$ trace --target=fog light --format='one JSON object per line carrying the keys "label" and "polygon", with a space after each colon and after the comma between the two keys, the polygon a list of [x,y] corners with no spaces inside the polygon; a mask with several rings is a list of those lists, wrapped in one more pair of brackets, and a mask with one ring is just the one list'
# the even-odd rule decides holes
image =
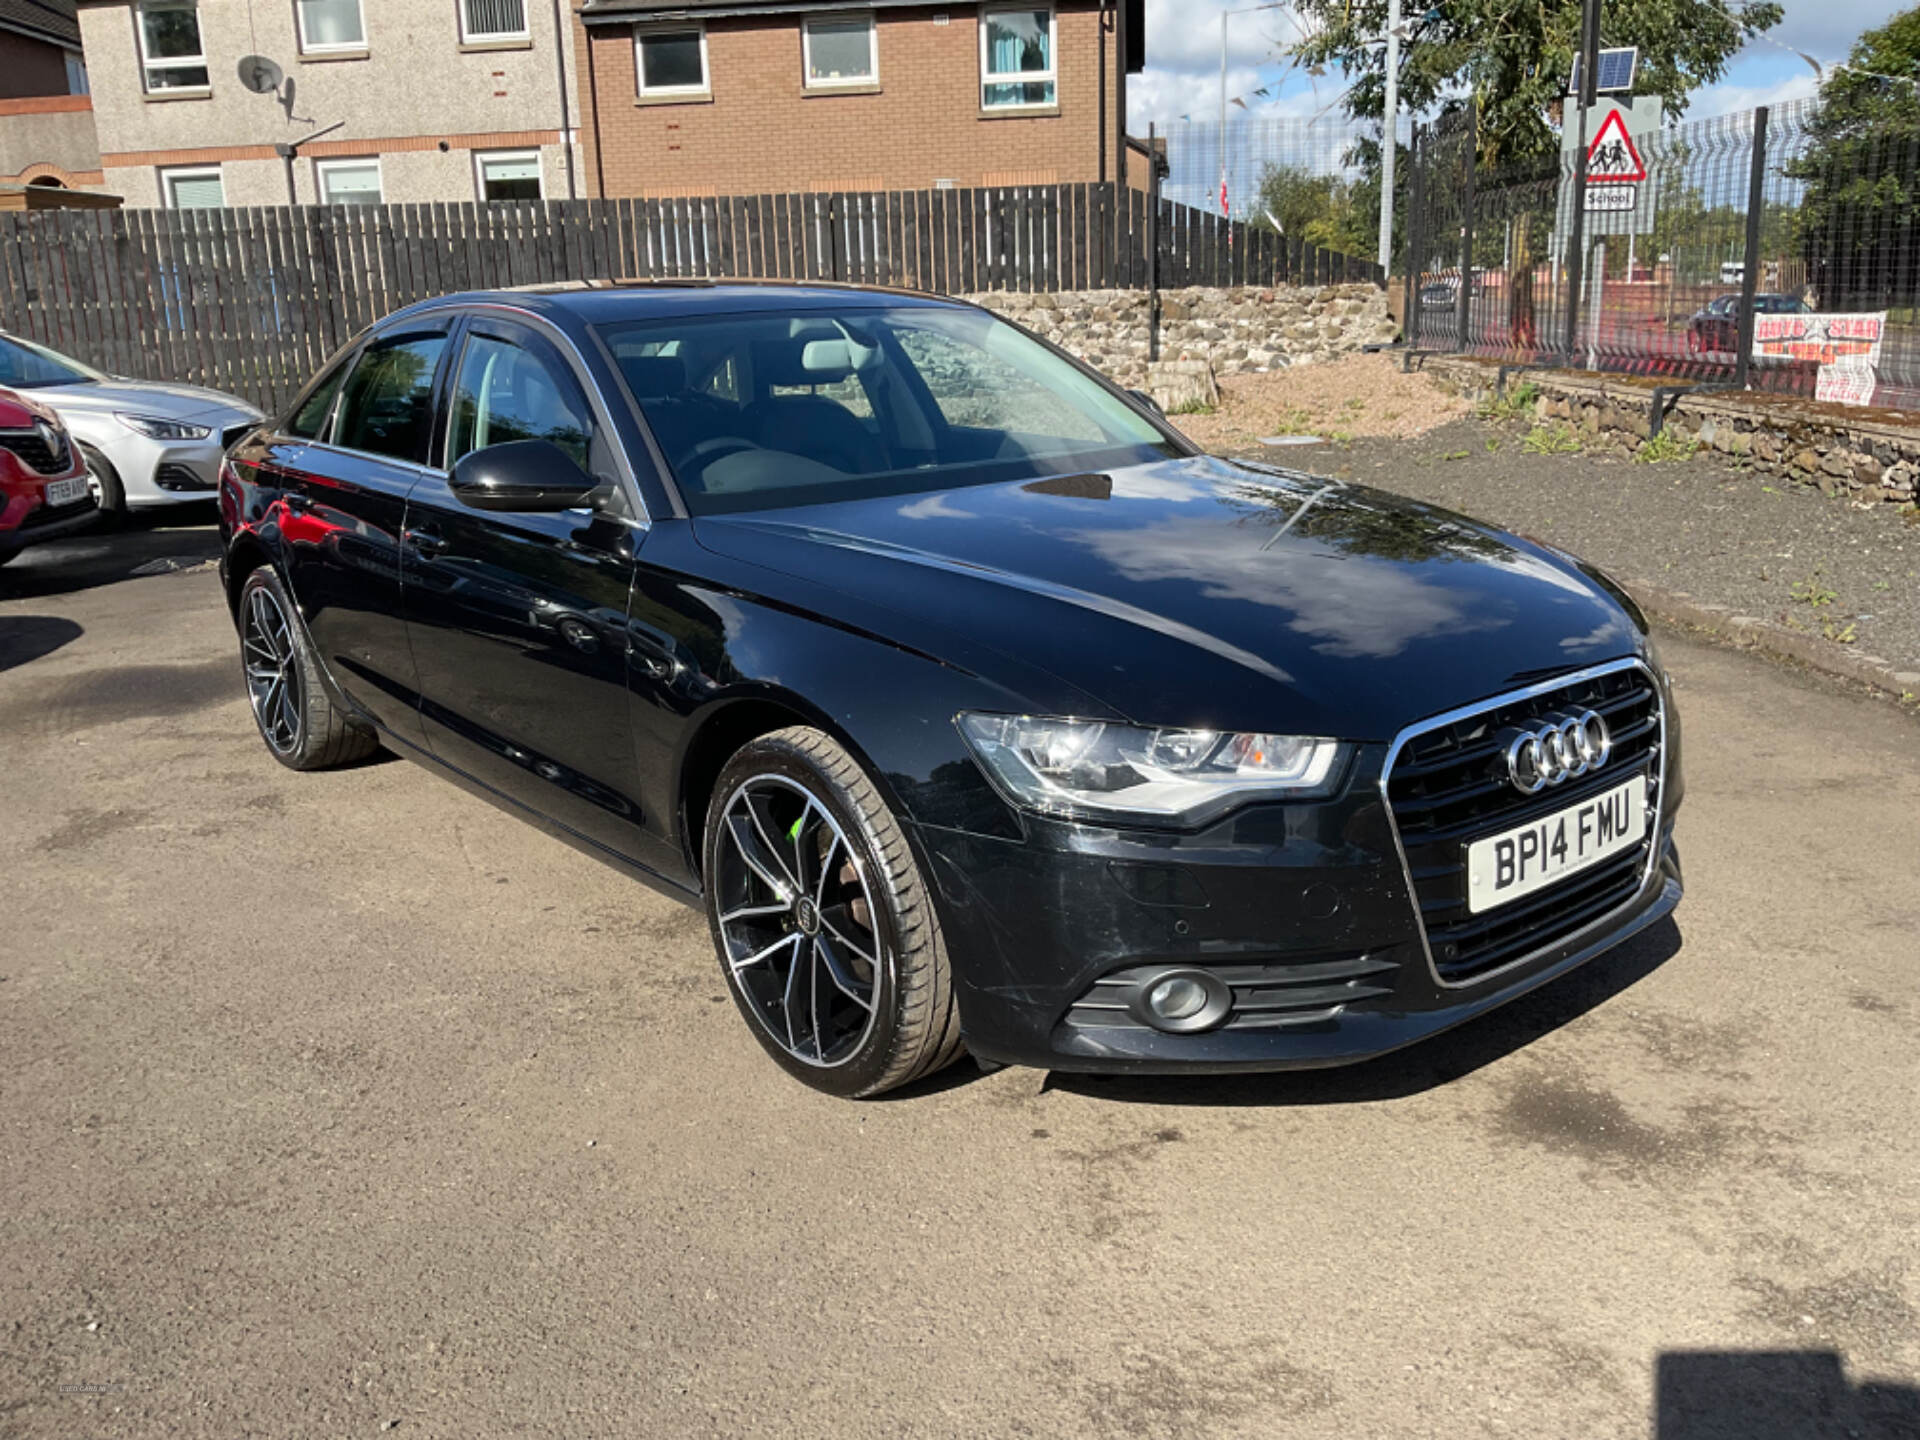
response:
{"label": "fog light", "polygon": [[1194,1033],[1214,1028],[1226,1018],[1232,1007],[1232,990],[1217,976],[1208,971],[1193,968],[1162,971],[1144,978],[1135,988],[1131,1008],[1135,1018],[1152,1027],[1170,1033]]}
{"label": "fog light", "polygon": [[1157,1017],[1170,1021],[1185,1020],[1200,1012],[1205,1006],[1209,997],[1205,988],[1195,980],[1184,976],[1177,976],[1157,982],[1148,993],[1147,1004]]}

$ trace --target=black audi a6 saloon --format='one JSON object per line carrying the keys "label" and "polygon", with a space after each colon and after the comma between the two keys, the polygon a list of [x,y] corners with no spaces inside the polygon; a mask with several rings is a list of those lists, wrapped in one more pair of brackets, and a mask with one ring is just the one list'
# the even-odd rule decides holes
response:
{"label": "black audi a6 saloon", "polygon": [[721,972],[754,1035],[788,1072],[823,1091],[865,1097],[925,1075],[958,1057],[1092,1071],[1271,1069],[1352,1062],[1436,1034],[1567,972],[1672,911],[1682,891],[1671,828],[1681,792],[1678,717],[1643,617],[1615,584],[1563,553],[1376,490],[1198,452],[1154,407],[1014,326],[961,302],[860,288],[723,283],[453,295],[394,313],[341,352],[287,410],[232,450],[220,486],[225,576],[256,721],[272,755],[294,769],[326,768],[387,744],[707,914]]}

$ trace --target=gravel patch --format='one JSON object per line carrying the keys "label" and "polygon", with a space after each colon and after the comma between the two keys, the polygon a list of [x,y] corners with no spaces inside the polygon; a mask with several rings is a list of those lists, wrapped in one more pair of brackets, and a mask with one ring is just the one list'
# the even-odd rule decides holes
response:
{"label": "gravel patch", "polygon": [[1645,465],[1617,453],[1540,455],[1522,449],[1530,426],[1464,419],[1413,440],[1367,440],[1289,452],[1242,446],[1240,452],[1389,489],[1453,509],[1577,553],[1619,576],[1644,580],[1891,660],[1896,670],[1920,670],[1920,517],[1852,507],[1809,488],[1740,471],[1717,457]]}
{"label": "gravel patch", "polygon": [[1386,354],[1354,354],[1329,363],[1294,366],[1282,371],[1224,376],[1219,382],[1223,402],[1213,413],[1176,415],[1173,422],[1199,445],[1218,451],[1255,446],[1266,436],[1315,434],[1330,438],[1415,437],[1468,413],[1468,402],[1441,390],[1422,374],[1402,374],[1397,358]]}

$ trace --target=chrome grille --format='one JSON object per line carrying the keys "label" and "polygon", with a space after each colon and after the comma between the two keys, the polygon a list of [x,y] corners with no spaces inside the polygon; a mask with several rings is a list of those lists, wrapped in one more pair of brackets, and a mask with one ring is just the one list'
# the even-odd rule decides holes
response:
{"label": "chrome grille", "polygon": [[[1385,790],[1434,967],[1443,983],[1458,984],[1484,978],[1573,933],[1632,898],[1639,888],[1658,837],[1656,824],[1637,848],[1497,909],[1476,915],[1467,909],[1466,847],[1472,842],[1565,809],[1644,772],[1650,808],[1658,815],[1662,779],[1662,710],[1651,673],[1633,661],[1589,672],[1432,721],[1405,733],[1389,761]],[[1598,710],[1613,735],[1613,751],[1603,769],[1528,797],[1510,783],[1499,735],[1510,726],[1534,727],[1552,713]]]}

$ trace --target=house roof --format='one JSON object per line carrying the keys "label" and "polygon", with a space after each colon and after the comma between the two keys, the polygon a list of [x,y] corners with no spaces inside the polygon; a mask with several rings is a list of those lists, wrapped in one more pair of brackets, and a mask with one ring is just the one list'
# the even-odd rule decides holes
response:
{"label": "house roof", "polygon": [[29,32],[70,48],[78,48],[82,40],[75,10],[75,0],[0,0],[0,28]]}

